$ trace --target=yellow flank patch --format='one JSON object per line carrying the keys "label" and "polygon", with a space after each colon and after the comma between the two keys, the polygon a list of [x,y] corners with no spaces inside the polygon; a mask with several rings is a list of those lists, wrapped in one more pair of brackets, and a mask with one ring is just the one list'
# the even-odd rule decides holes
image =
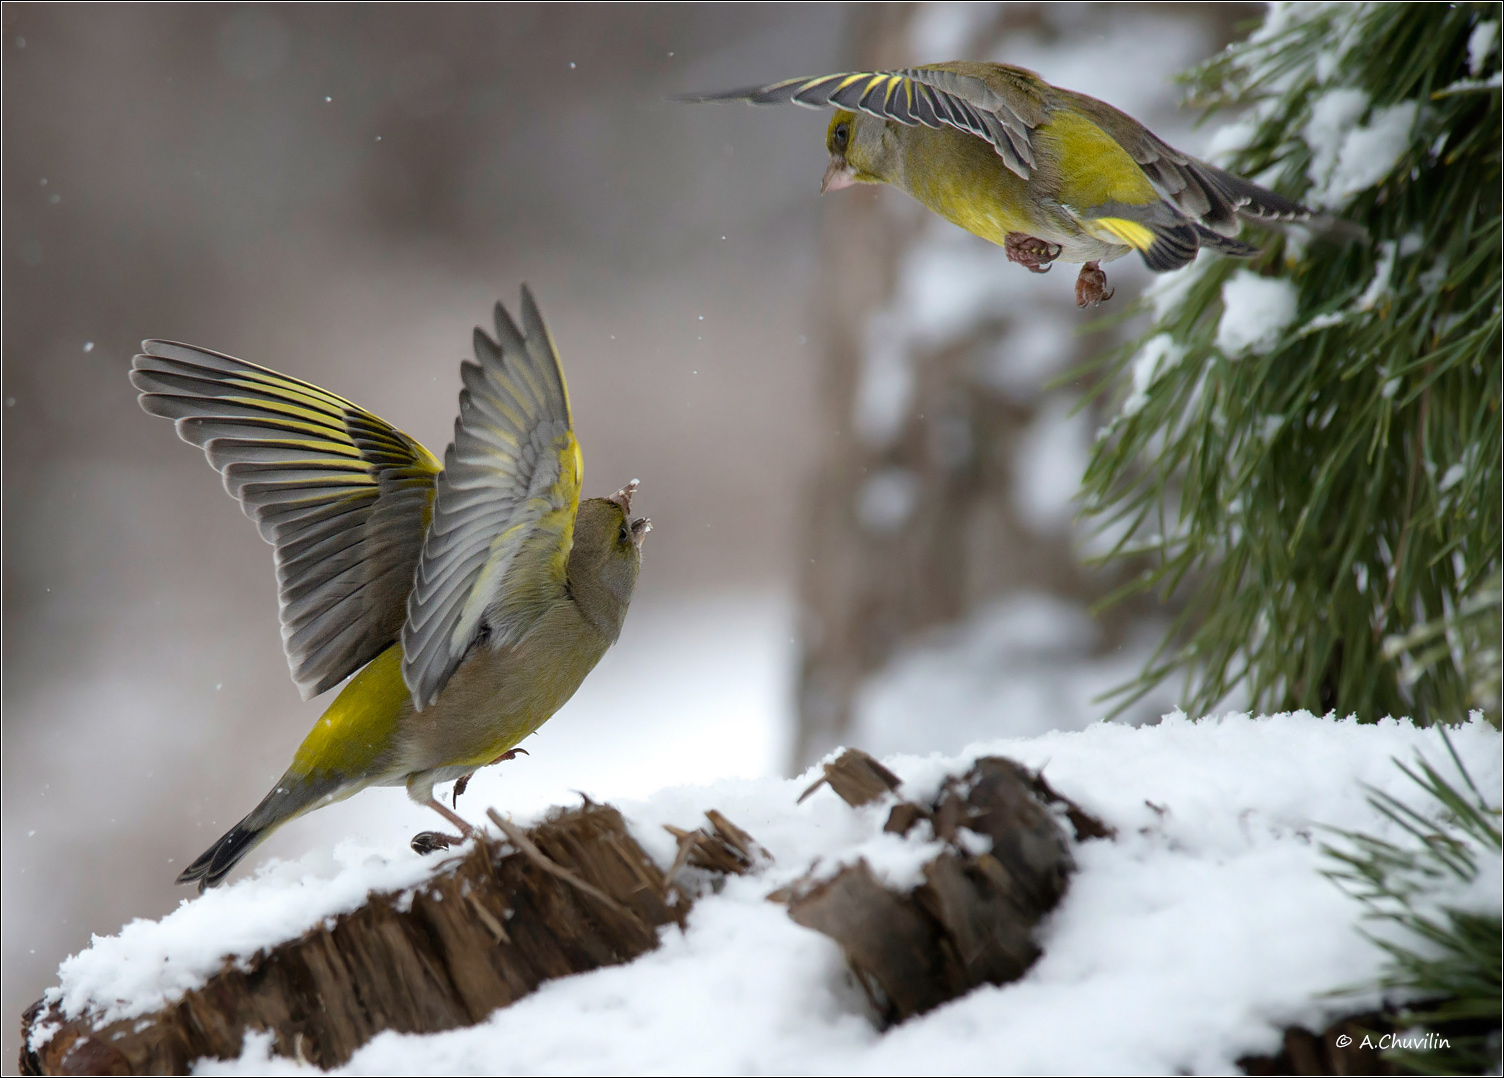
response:
{"label": "yellow flank patch", "polygon": [[381,752],[391,746],[398,718],[409,694],[401,674],[401,645],[394,643],[356,674],[316,723],[298,750],[289,771],[298,777],[330,772],[356,777],[372,766]]}
{"label": "yellow flank patch", "polygon": [[1058,161],[1060,170],[1059,199],[1068,205],[1087,208],[1114,202],[1142,205],[1158,201],[1159,196],[1139,165],[1112,137],[1084,116],[1067,110],[1058,110],[1035,131],[1034,138],[1043,154]]}
{"label": "yellow flank patch", "polygon": [[1091,219],[1091,224],[1106,231],[1126,244],[1140,251],[1146,250],[1153,245],[1156,237],[1152,230],[1141,223],[1121,218],[1103,217]]}

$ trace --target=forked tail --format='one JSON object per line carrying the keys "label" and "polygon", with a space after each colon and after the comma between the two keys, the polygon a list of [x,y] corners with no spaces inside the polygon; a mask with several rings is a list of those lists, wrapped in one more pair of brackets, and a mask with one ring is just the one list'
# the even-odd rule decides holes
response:
{"label": "forked tail", "polygon": [[198,883],[200,892],[219,883],[245,856],[283,824],[312,809],[343,798],[361,787],[353,786],[347,791],[341,790],[342,783],[336,779],[319,780],[289,775],[284,776],[255,809],[226,833],[178,875],[178,884]]}

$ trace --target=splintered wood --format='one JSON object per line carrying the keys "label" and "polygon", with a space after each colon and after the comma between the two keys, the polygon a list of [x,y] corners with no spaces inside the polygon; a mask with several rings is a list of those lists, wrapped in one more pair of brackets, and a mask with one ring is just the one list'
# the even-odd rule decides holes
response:
{"label": "splintered wood", "polygon": [[[501,839],[484,838],[412,891],[371,895],[362,907],[270,950],[226,964],[208,983],[154,1014],[95,1028],[90,1014],[69,1018],[38,1003],[23,1018],[23,1034],[44,1022],[59,1028],[36,1052],[22,1051],[21,1070],[26,1074],[185,1073],[197,1058],[237,1058],[246,1030],[271,1031],[275,1053],[328,1068],[342,1063],[379,1031],[434,1032],[477,1023],[550,979],[628,961],[656,946],[660,927],[683,924],[694,896],[676,881],[687,867],[709,874],[712,891],[729,875],[757,874],[772,860],[755,839],[714,809],[694,831],[668,826],[678,843],[678,856],[665,874],[634,841],[616,809],[587,801],[526,831],[492,812]],[[866,753],[852,749],[828,764],[805,798],[825,783],[853,808],[891,799],[885,830],[940,840],[945,849],[923,868],[923,884],[906,893],[884,885],[863,861],[826,879],[811,875],[770,897],[787,902],[792,919],[836,940],[884,1026],[920,1014],[983,983],[1001,984],[1020,977],[1040,953],[1032,935],[1038,920],[1059,901],[1073,866],[1068,837],[1052,805],[1060,806],[1079,838],[1110,836],[1111,830],[1050,789],[1040,777],[1003,758],[980,759],[966,775],[949,778],[931,803],[897,799],[900,779]]]}
{"label": "splintered wood", "polygon": [[200,1057],[237,1058],[245,1030],[270,1030],[275,1052],[327,1068],[346,1062],[359,1047],[380,1031],[435,1032],[475,1023],[554,978],[627,961],[657,946],[657,928],[682,921],[691,904],[634,841],[616,809],[587,802],[525,832],[501,821],[506,839],[481,842],[411,893],[372,894],[363,907],[243,963],[245,971],[230,964],[201,988],[154,1015],[94,1029],[87,1015],[70,1021],[36,1006],[25,1016],[24,1029],[46,1020],[63,1026],[36,1054],[22,1053],[22,1074],[183,1074]]}
{"label": "splintered wood", "polygon": [[[885,829],[902,835],[925,825],[947,848],[923,867],[924,882],[908,893],[884,886],[863,861],[828,878],[810,877],[780,893],[795,921],[837,941],[884,1026],[923,1013],[984,983],[1001,984],[1020,978],[1040,953],[1032,935],[1038,922],[1061,898],[1074,865],[1067,835],[1049,804],[1061,802],[1080,838],[1109,835],[1107,827],[1053,792],[1039,777],[1005,758],[980,758],[966,775],[947,779],[932,804],[899,801],[890,811]],[[898,779],[866,754],[851,750],[825,768],[824,782],[853,806],[870,802],[898,786]]]}

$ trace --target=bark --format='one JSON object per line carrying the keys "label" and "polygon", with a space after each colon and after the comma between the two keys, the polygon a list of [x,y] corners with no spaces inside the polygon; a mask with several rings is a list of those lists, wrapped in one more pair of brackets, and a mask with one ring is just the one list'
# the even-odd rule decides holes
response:
{"label": "bark", "polygon": [[[656,946],[660,928],[683,924],[695,896],[674,881],[686,864],[718,876],[756,872],[771,859],[752,837],[714,809],[696,830],[668,829],[678,838],[679,854],[666,873],[645,854],[614,807],[586,802],[525,831],[492,814],[503,838],[487,838],[436,868],[427,881],[407,892],[372,894],[361,908],[248,958],[231,958],[205,985],[157,1012],[96,1027],[91,1013],[67,1018],[39,1001],[22,1017],[23,1044],[43,1022],[58,1027],[45,1043],[21,1053],[21,1074],[185,1074],[197,1058],[237,1058],[248,1030],[270,1031],[275,1053],[326,1068],[340,1065],[381,1031],[436,1032],[477,1023],[553,978],[629,961]],[[943,849],[923,867],[920,885],[908,891],[887,884],[863,861],[829,876],[809,875],[768,897],[787,904],[791,918],[838,943],[881,1028],[924,1013],[983,984],[1004,984],[1021,977],[1040,955],[1036,926],[1064,895],[1073,868],[1072,841],[1113,839],[1113,830],[1055,791],[1041,777],[1007,759],[990,757],[946,781],[926,803],[894,798],[885,830],[940,840]],[[1363,1032],[1394,1031],[1393,1016],[1379,1014],[1343,1019],[1318,1035],[1288,1029],[1280,1055],[1239,1060],[1248,1074],[1389,1074],[1393,1064],[1361,1045]],[[824,783],[855,808],[892,796],[900,781],[874,758],[851,749],[825,768]],[[1337,1047],[1343,1033],[1356,1045]]]}
{"label": "bark", "polygon": [[[93,1014],[65,1017],[56,1006],[34,1005],[23,1018],[23,1037],[44,1023],[58,1027],[46,1042],[22,1053],[22,1074],[181,1074],[201,1057],[237,1058],[247,1030],[271,1031],[273,1052],[327,1068],[339,1065],[381,1031],[436,1032],[476,1023],[556,977],[629,961],[656,946],[660,928],[683,924],[694,897],[674,881],[686,864],[719,875],[755,872],[770,859],[755,839],[714,809],[693,832],[672,828],[680,852],[666,873],[643,852],[614,808],[587,802],[525,831],[492,813],[502,838],[484,838],[412,891],[372,894],[361,908],[251,957],[231,959],[205,985],[155,1013],[95,1027]],[[1111,834],[1025,769],[1003,759],[983,759],[968,774],[950,779],[932,803],[895,802],[887,830],[930,829],[946,846],[924,869],[924,883],[908,893],[882,884],[864,863],[827,880],[807,878],[771,897],[787,902],[793,920],[829,935],[841,945],[882,1026],[925,1011],[982,983],[1004,983],[1021,975],[1040,953],[1032,935],[1039,918],[1059,900],[1073,865],[1068,836],[1051,803],[1080,815],[1091,834]],[[899,779],[871,757],[853,750],[828,766],[823,780],[854,807],[889,796]]]}
{"label": "bark", "polygon": [[1406,1072],[1374,1047],[1363,1045],[1364,1034],[1368,1034],[1375,1043],[1381,1034],[1394,1032],[1396,1028],[1392,1015],[1380,1012],[1370,1012],[1342,1018],[1331,1024],[1319,1035],[1299,1026],[1285,1030],[1280,1053],[1270,1056],[1249,1056],[1238,1060],[1239,1066],[1248,1075],[1394,1075]]}
{"label": "bark", "polygon": [[[1009,760],[990,756],[977,761],[967,775],[949,778],[934,801],[925,806],[902,800],[891,809],[885,830],[908,835],[915,827],[927,828],[945,849],[923,868],[924,883],[907,892],[882,884],[865,862],[844,868],[832,878],[809,877],[782,892],[794,920],[839,942],[855,977],[869,997],[880,1025],[886,1026],[927,1011],[982,984],[1005,984],[1022,976],[1041,953],[1033,935],[1040,920],[1060,901],[1074,866],[1068,834],[1051,806],[1057,803],[1080,818],[1077,838],[1109,836],[1111,830],[1053,791],[1039,777]],[[861,751],[850,750],[825,769],[832,788],[853,806],[874,800],[872,784],[888,771]]]}
{"label": "bark", "polygon": [[[362,908],[239,964],[230,963],[204,986],[156,1014],[94,1029],[89,1015],[68,1019],[38,1003],[23,1019],[24,1033],[45,1020],[62,1026],[36,1053],[22,1053],[23,1074],[183,1074],[197,1057],[237,1058],[246,1030],[271,1030],[275,1052],[327,1068],[345,1063],[358,1048],[380,1031],[433,1032],[474,1024],[554,978],[627,961],[655,947],[660,926],[682,923],[691,901],[635,843],[616,809],[587,802],[509,840],[485,839],[409,894],[373,894]],[[735,849],[736,839],[714,829],[699,834],[707,846]],[[748,864],[754,851],[738,851]]]}

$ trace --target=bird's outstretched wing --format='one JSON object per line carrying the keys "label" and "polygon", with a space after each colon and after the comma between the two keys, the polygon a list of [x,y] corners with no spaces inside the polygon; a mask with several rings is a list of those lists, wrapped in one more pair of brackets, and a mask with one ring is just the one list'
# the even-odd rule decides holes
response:
{"label": "bird's outstretched wing", "polygon": [[582,465],[563,374],[553,344],[529,290],[523,286],[521,332],[499,302],[495,310],[495,341],[477,328],[474,339],[477,362],[462,364],[463,384],[454,441],[447,450],[402,632],[404,679],[419,709],[434,701],[469,648],[484,634],[493,647],[516,642],[528,633],[547,606],[565,594],[567,565],[579,499]]}
{"label": "bird's outstretched wing", "polygon": [[954,63],[888,71],[851,72],[787,80],[765,86],[723,92],[680,96],[685,101],[741,100],[757,105],[791,103],[812,108],[831,106],[862,112],[912,126],[954,127],[990,142],[1009,169],[1027,180],[1035,163],[1030,132],[1048,116],[1041,82],[1030,72],[1005,65]]}
{"label": "bird's outstretched wing", "polygon": [[283,643],[293,678],[305,700],[337,684],[398,639],[433,497],[439,463],[420,443],[353,403],[300,380],[215,352],[173,342],[148,340],[134,359],[131,377],[145,411],[175,420],[179,436],[200,448],[275,552]]}

